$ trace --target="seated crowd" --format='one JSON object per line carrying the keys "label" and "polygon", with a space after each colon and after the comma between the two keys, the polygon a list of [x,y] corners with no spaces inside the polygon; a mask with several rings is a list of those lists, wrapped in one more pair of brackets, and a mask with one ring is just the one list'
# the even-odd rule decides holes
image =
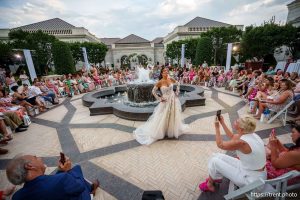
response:
{"label": "seated crowd", "polygon": [[[229,90],[238,91],[240,95],[249,105],[249,114],[254,115],[240,118],[233,123],[234,133],[226,125],[222,116],[215,121],[217,147],[223,150],[236,152],[236,156],[232,157],[221,153],[214,154],[208,162],[208,178],[198,186],[203,191],[216,191],[216,186],[225,177],[241,188],[259,178],[264,179],[277,177],[292,170],[300,170],[300,126],[297,122],[297,117],[293,125],[291,138],[294,145],[288,148],[279,141],[273,130],[266,145],[255,132],[257,120],[268,109],[278,112],[288,104],[291,100],[295,100],[294,110],[299,114],[300,110],[299,100],[300,96],[300,76],[294,72],[290,74],[281,70],[275,71],[271,66],[266,73],[261,70],[249,70],[231,69],[226,73],[221,66],[209,67],[205,62],[202,66],[187,68],[177,68],[169,67],[169,76],[184,84],[188,84],[224,87]],[[50,104],[58,103],[58,98],[66,95],[70,96],[95,90],[97,88],[108,87],[126,83],[134,80],[136,75],[134,70],[107,70],[103,72],[94,66],[92,66],[89,74],[84,70],[74,75],[69,74],[56,79],[34,80],[31,86],[24,72],[20,78],[22,84],[17,85],[11,73],[7,73],[5,84],[9,87],[10,95],[5,89],[4,84],[0,85],[0,128],[1,134],[0,143],[5,144],[12,139],[11,132],[8,131],[7,126],[13,131],[19,132],[27,129],[25,121],[27,115],[33,115],[37,112],[44,112]],[[88,183],[84,178],[79,165],[72,168],[69,158],[64,164],[59,161],[57,174],[46,176],[44,163],[41,159],[31,155],[18,156],[10,161],[6,171],[9,181],[15,185],[26,184],[14,194],[13,199],[88,199],[89,194],[94,194],[100,182]],[[150,76],[154,79],[158,79],[161,67],[155,65],[151,70]],[[223,140],[220,133],[221,126],[230,140]],[[7,153],[5,149],[0,149],[0,153]],[[293,185],[293,180],[288,183]]]}
{"label": "seated crowd", "polygon": [[[223,68],[219,66],[209,68],[209,67],[198,66],[200,67],[182,70],[170,69],[176,72],[169,75],[176,74],[173,78],[184,83],[199,85],[213,86],[220,87],[225,87],[225,89],[239,92],[241,97],[250,105],[249,113],[253,114],[256,119],[260,119],[262,114],[266,111],[270,110],[277,112],[281,110],[293,100],[296,102],[291,108],[291,112],[295,115],[300,115],[300,75],[296,72],[284,72],[281,70],[274,71],[273,67],[271,67],[264,73],[262,69],[256,70],[250,70],[252,69],[242,70],[237,68],[231,69],[225,73]],[[300,121],[298,116],[293,123]]]}

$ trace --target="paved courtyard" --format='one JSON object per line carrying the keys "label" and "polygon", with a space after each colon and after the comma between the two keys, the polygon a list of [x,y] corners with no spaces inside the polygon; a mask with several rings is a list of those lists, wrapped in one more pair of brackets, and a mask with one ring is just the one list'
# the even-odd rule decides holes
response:
{"label": "paved courtyard", "polygon": [[[33,119],[33,122],[27,132],[15,134],[14,139],[9,145],[5,146],[11,152],[0,157],[0,188],[9,185],[4,171],[6,163],[17,154],[33,154],[42,157],[48,166],[47,173],[51,173],[55,168],[61,151],[70,157],[73,162],[82,166],[85,175],[89,180],[100,179],[100,188],[95,198],[103,200],[118,199],[134,200],[141,199],[141,195],[144,190],[162,190],[167,200],[220,199],[222,194],[226,193],[227,187],[226,182],[221,186],[222,192],[219,197],[208,194],[201,194],[197,185],[207,177],[207,163],[209,158],[214,152],[223,152],[217,148],[214,141],[215,135],[213,123],[216,111],[221,109],[227,123],[233,123],[236,118],[247,113],[248,107],[237,95],[222,89],[213,89],[205,88],[206,106],[187,108],[182,114],[186,123],[190,124],[192,132],[181,136],[178,140],[165,140],[159,141],[149,146],[142,146],[133,139],[131,131],[145,122],[130,121],[119,118],[113,115],[90,116],[88,108],[82,105],[81,96],[76,96],[71,99],[66,99],[59,105]],[[286,142],[291,142],[289,138],[290,128],[282,126],[278,120],[271,124],[257,122],[257,133],[266,141],[271,129],[275,127],[280,139]]]}

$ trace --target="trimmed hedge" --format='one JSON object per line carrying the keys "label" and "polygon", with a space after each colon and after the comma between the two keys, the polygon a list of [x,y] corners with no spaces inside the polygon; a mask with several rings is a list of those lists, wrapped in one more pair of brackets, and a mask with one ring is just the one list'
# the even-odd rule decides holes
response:
{"label": "trimmed hedge", "polygon": [[75,72],[75,68],[73,59],[70,48],[69,47],[65,42],[57,41],[58,42],[54,42],[52,48],[53,57],[55,68],[57,74],[64,74],[73,73]]}

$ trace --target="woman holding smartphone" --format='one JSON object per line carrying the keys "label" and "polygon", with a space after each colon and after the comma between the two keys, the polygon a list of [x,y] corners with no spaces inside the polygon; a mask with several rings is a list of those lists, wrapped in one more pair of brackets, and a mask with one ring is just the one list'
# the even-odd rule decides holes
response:
{"label": "woman holding smartphone", "polygon": [[[219,149],[230,151],[236,151],[238,158],[236,158],[220,153],[214,154],[209,161],[208,165],[209,177],[204,182],[199,185],[199,188],[204,192],[208,191],[213,192],[215,191],[215,183],[218,183],[222,181],[223,177],[226,177],[236,185],[242,187],[260,178],[266,179],[266,173],[265,168],[266,160],[264,144],[262,140],[258,135],[254,133],[256,126],[256,120],[252,117],[248,116],[237,119],[234,123],[233,128],[236,130],[237,134],[233,134],[226,125],[222,116],[216,118],[215,124],[216,136],[216,143]],[[220,123],[230,141],[224,141],[221,136],[220,129]]]}
{"label": "woman holding smartphone", "polygon": [[270,179],[275,178],[284,174],[292,170],[296,170],[300,171],[300,125],[296,125],[292,130],[291,138],[294,144],[296,144],[289,148],[287,148],[280,142],[276,136],[274,131],[270,134],[269,141],[268,145],[266,146],[267,158],[268,158],[266,166],[267,170],[268,179]]}

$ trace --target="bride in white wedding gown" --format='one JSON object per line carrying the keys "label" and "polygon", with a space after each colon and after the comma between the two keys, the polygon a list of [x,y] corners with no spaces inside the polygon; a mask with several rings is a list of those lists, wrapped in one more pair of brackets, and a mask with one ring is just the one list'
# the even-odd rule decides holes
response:
{"label": "bride in white wedding gown", "polygon": [[[188,125],[184,124],[181,115],[181,105],[178,97],[179,93],[179,82],[177,85],[176,94],[173,90],[173,84],[177,82],[172,79],[168,78],[168,69],[162,69],[162,78],[153,88],[152,92],[156,99],[160,101],[160,102],[154,110],[153,114],[150,117],[147,122],[136,129],[133,133],[136,140],[141,144],[148,145],[158,140],[162,139],[166,136],[169,138],[178,138],[182,134],[188,132],[189,128]],[[161,94],[160,98],[156,93],[156,91],[160,88]]]}

